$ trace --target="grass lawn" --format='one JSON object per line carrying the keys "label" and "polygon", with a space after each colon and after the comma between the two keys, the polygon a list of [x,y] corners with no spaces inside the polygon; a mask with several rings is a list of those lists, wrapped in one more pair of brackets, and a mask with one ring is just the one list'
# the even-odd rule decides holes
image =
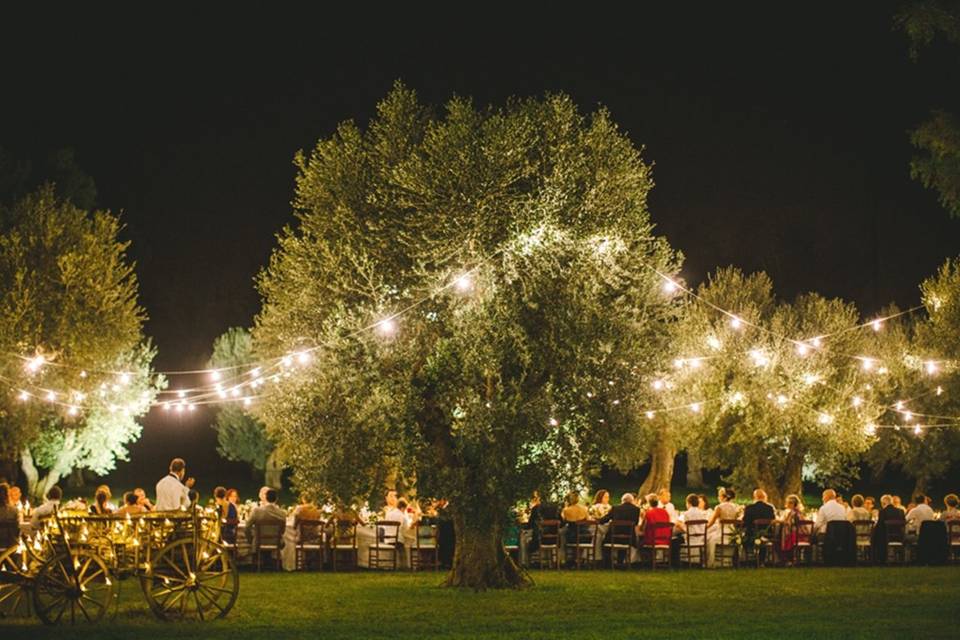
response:
{"label": "grass lawn", "polygon": [[439,574],[242,574],[239,600],[227,619],[210,623],[171,624],[154,621],[133,581],[123,581],[118,614],[93,628],[47,628],[35,621],[0,622],[0,638],[71,638],[244,638],[391,638],[604,638],[665,637],[700,638],[879,638],[957,638],[960,621],[960,567],[937,568],[787,569],[662,572],[636,571],[533,572],[536,586],[527,591],[474,593],[437,588]]}

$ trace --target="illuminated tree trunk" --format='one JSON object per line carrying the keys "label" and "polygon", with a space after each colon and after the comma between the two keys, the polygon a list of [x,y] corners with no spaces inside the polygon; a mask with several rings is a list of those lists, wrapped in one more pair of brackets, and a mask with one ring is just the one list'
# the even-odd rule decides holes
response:
{"label": "illuminated tree trunk", "polygon": [[652,493],[656,493],[661,489],[670,487],[674,469],[676,450],[667,434],[662,431],[651,454],[651,466],[647,476],[638,491],[640,497]]}
{"label": "illuminated tree trunk", "polygon": [[265,463],[264,476],[264,485],[280,490],[282,487],[282,483],[283,465],[280,463],[278,451],[275,449],[268,457]]}
{"label": "illuminated tree trunk", "polygon": [[[468,523],[463,514],[454,512],[453,516],[456,544],[452,568],[443,584],[450,587],[461,587],[477,590],[511,588],[519,588],[531,584],[529,577],[521,570],[503,548],[503,532],[500,523],[504,514],[493,511],[487,514],[488,518],[476,523]],[[480,515],[471,507],[472,515]]]}

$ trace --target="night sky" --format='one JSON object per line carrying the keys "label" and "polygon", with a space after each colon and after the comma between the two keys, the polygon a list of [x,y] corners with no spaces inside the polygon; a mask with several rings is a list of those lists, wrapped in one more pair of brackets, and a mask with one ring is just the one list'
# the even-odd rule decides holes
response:
{"label": "night sky", "polygon": [[[936,47],[910,62],[905,37],[893,29],[894,3],[802,4],[805,14],[758,3],[705,11],[699,6],[627,14],[618,6],[583,5],[575,15],[556,5],[540,5],[552,15],[524,16],[514,8],[482,4],[442,21],[403,14],[303,15],[297,13],[126,17],[126,25],[107,26],[106,16],[9,16],[3,22],[0,50],[4,60],[0,100],[0,145],[26,157],[69,145],[98,186],[98,205],[122,214],[140,282],[140,299],[150,318],[146,330],[159,347],[158,370],[203,367],[213,339],[229,326],[249,325],[260,304],[252,280],[268,258],[278,230],[292,222],[293,154],[327,136],[343,119],[365,122],[396,79],[402,79],[428,103],[440,104],[456,92],[483,104],[550,91],[568,92],[586,111],[603,104],[656,168],[650,207],[659,232],[688,257],[683,275],[694,284],[719,264],[766,270],[783,297],[810,289],[854,300],[867,317],[891,300],[905,307],[918,303],[917,285],[949,256],[960,255],[960,221],[950,221],[933,194],[909,179],[907,131],[936,106],[960,112],[960,54]],[[132,456],[161,471],[171,453],[189,453],[211,465],[215,458],[209,413],[171,427],[169,417],[151,416]]]}

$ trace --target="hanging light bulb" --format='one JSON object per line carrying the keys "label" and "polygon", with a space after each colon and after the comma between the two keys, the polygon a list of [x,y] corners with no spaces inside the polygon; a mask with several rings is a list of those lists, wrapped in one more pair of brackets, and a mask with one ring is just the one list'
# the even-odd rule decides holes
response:
{"label": "hanging light bulb", "polygon": [[77,415],[79,411],[78,407],[72,405],[68,408],[67,412],[69,416],[75,416]]}
{"label": "hanging light bulb", "polygon": [[215,370],[211,372],[211,376],[212,380],[217,381],[221,380],[222,376],[220,371],[219,370]]}
{"label": "hanging light bulb", "polygon": [[468,293],[473,288],[473,283],[470,275],[465,273],[455,279],[454,284],[456,291],[462,294]]}
{"label": "hanging light bulb", "polygon": [[647,410],[645,414],[648,419],[651,420],[654,418],[655,414],[655,412],[650,410]]}
{"label": "hanging light bulb", "polygon": [[857,407],[861,406],[862,402],[862,398],[859,396],[853,396],[852,401],[852,406]]}
{"label": "hanging light bulb", "polygon": [[777,404],[782,407],[786,405],[788,402],[788,397],[783,394],[778,394],[776,398]]}
{"label": "hanging light bulb", "polygon": [[284,367],[289,367],[293,363],[293,359],[290,355],[286,355],[282,357],[281,362]]}
{"label": "hanging light bulb", "polygon": [[913,415],[911,411],[907,410],[902,413],[903,418],[905,422],[911,422],[913,418]]}
{"label": "hanging light bulb", "polygon": [[653,389],[658,391],[663,389],[665,385],[664,381],[661,379],[655,379],[651,384]]}
{"label": "hanging light bulb", "polygon": [[80,374],[80,377],[85,379],[88,375],[86,371],[85,370],[81,370],[79,376]]}
{"label": "hanging light bulb", "polygon": [[796,347],[797,353],[801,356],[806,356],[809,351],[809,347],[806,343],[802,342],[797,342]]}
{"label": "hanging light bulb", "polygon": [[930,361],[926,362],[925,367],[926,372],[930,375],[932,375],[936,373],[938,369],[936,361]]}
{"label": "hanging light bulb", "polygon": [[822,344],[822,342],[821,337],[814,337],[811,341],[812,346],[815,348],[820,348]]}
{"label": "hanging light bulb", "polygon": [[548,422],[550,426],[556,427],[559,424],[556,418],[551,417]]}
{"label": "hanging light bulb", "polygon": [[27,360],[25,366],[26,370],[30,373],[34,373],[40,370],[46,362],[46,358],[42,355],[39,354]]}
{"label": "hanging light bulb", "polygon": [[693,413],[699,413],[701,410],[701,404],[699,403],[694,403],[690,405],[690,408]]}
{"label": "hanging light bulb", "polygon": [[865,357],[860,358],[863,370],[868,371],[872,370],[876,362],[871,358]]}
{"label": "hanging light bulb", "polygon": [[882,320],[878,319],[876,319],[871,322],[871,325],[872,329],[876,332],[880,331],[882,327]]}
{"label": "hanging light bulb", "polygon": [[663,286],[663,291],[668,294],[672,294],[676,292],[679,288],[676,282],[669,278],[665,278]]}
{"label": "hanging light bulb", "polygon": [[379,334],[385,337],[391,337],[396,333],[397,329],[396,322],[391,318],[385,318],[377,323],[375,326]]}
{"label": "hanging light bulb", "polygon": [[297,354],[296,358],[298,363],[302,365],[308,364],[311,358],[310,353],[306,351],[302,351]]}
{"label": "hanging light bulb", "polygon": [[126,385],[130,383],[131,377],[129,373],[124,372],[120,375],[119,380],[120,384],[122,385]]}
{"label": "hanging light bulb", "polygon": [[918,423],[914,428],[914,434],[917,435],[921,435],[922,433],[922,426]]}
{"label": "hanging light bulb", "polygon": [[196,407],[193,403],[187,405],[188,410],[192,412],[193,411],[195,411]]}
{"label": "hanging light bulb", "polygon": [[826,425],[832,423],[834,419],[832,415],[824,413],[820,413],[818,420],[820,424]]}
{"label": "hanging light bulb", "polygon": [[252,403],[252,399],[248,396],[243,398],[243,402],[244,406],[250,406]]}
{"label": "hanging light bulb", "polygon": [[182,398],[181,399],[185,397],[186,393],[185,391],[181,389],[182,390],[178,390],[177,393],[178,398]]}
{"label": "hanging light bulb", "polygon": [[936,395],[938,396],[942,395],[943,391],[943,390],[942,386],[937,386],[936,391]]}
{"label": "hanging light bulb", "polygon": [[874,436],[876,434],[877,426],[873,423],[869,423],[865,425],[865,431],[866,435],[870,436]]}
{"label": "hanging light bulb", "polygon": [[30,398],[30,394],[25,390],[21,390],[18,396],[18,398],[22,401],[26,401]]}
{"label": "hanging light bulb", "polygon": [[184,405],[181,401],[181,403],[177,403],[175,406],[175,411],[179,413],[183,411],[184,409]]}
{"label": "hanging light bulb", "polygon": [[819,376],[815,375],[816,374],[806,373],[803,378],[804,383],[809,386],[814,384],[819,381]]}
{"label": "hanging light bulb", "polygon": [[51,390],[46,393],[46,397],[47,401],[52,402],[56,401],[56,393]]}
{"label": "hanging light bulb", "polygon": [[738,316],[734,315],[730,319],[730,325],[733,329],[738,330],[742,327],[743,322]]}
{"label": "hanging light bulb", "polygon": [[712,335],[707,338],[707,342],[710,347],[715,350],[719,350],[722,348],[722,344],[720,340],[715,336]]}

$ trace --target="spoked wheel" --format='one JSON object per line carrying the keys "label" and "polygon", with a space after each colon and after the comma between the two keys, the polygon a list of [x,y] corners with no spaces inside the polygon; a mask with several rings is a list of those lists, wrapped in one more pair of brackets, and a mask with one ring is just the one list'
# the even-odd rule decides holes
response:
{"label": "spoked wheel", "polygon": [[117,584],[105,562],[97,555],[88,550],[81,549],[71,552],[62,551],[41,565],[34,583],[33,596],[34,611],[45,624],[54,625],[63,622],[71,624],[95,623],[103,617],[116,596]]}
{"label": "spoked wheel", "polygon": [[0,572],[8,575],[0,578],[0,618],[25,617],[29,615],[30,592],[26,582],[19,578],[24,578],[28,573],[26,550],[21,551],[15,546],[0,554]]}
{"label": "spoked wheel", "polygon": [[168,620],[196,619],[209,620],[225,616],[235,603],[239,590],[239,575],[225,550],[217,543],[201,540],[196,543],[191,539],[182,539],[167,545],[153,559],[152,567],[141,577],[141,584],[145,597],[151,609],[158,618]]}

